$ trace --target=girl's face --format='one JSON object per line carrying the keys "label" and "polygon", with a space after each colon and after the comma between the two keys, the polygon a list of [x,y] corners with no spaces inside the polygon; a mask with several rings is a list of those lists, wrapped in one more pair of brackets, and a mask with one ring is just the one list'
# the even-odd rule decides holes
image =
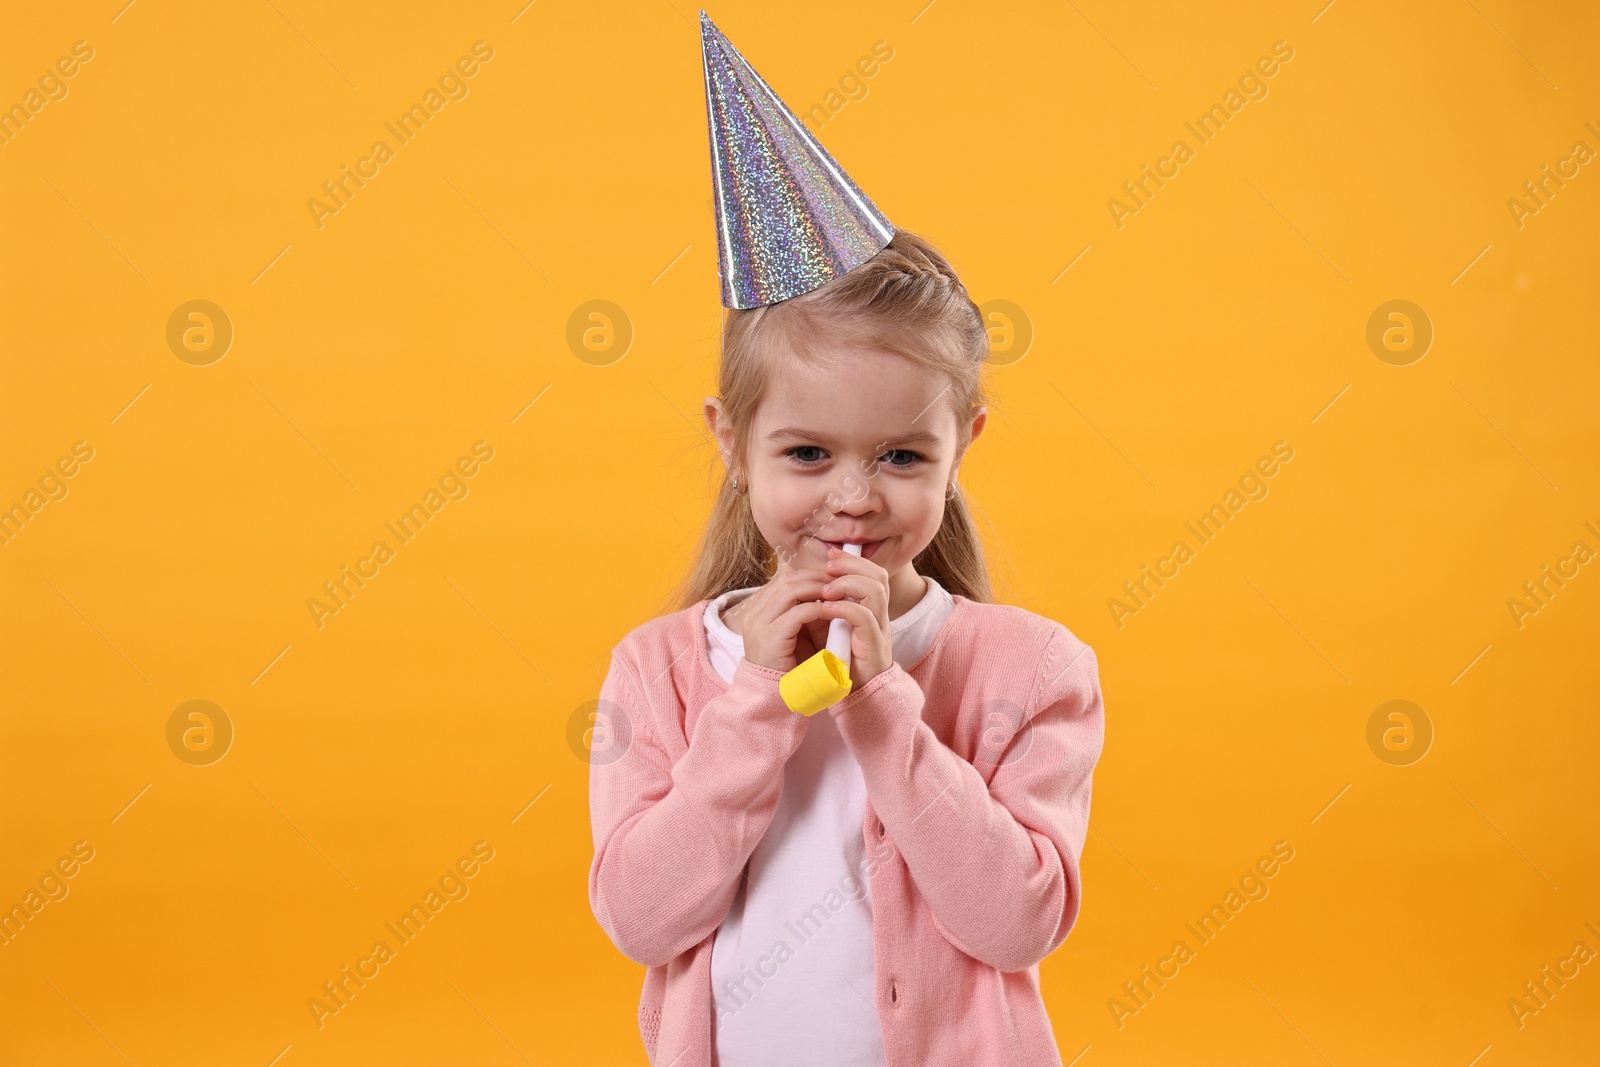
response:
{"label": "girl's face", "polygon": [[[745,462],[731,468],[749,488],[750,505],[759,530],[777,552],[780,570],[824,567],[829,543],[862,542],[864,555],[890,572],[891,597],[923,589],[910,563],[931,542],[942,522],[946,494],[959,462],[958,427],[948,399],[948,385],[909,359],[881,349],[817,345],[816,359],[781,358],[753,423]],[[734,428],[721,418],[720,400],[708,397],[705,418],[731,458]],[[979,436],[987,417],[980,408],[970,427],[971,438]]]}

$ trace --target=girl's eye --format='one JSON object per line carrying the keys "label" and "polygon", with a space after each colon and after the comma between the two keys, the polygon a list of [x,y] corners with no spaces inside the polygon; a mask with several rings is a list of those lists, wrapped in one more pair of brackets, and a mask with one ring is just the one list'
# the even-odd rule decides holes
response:
{"label": "girl's eye", "polygon": [[906,449],[896,449],[888,451],[885,456],[900,454],[910,458],[900,462],[888,460],[887,465],[902,469],[907,469],[923,458],[920,454]]}
{"label": "girl's eye", "polygon": [[821,463],[821,459],[805,459],[796,454],[803,452],[809,453],[822,451],[818,446],[798,446],[788,450],[785,454],[798,462],[800,466],[805,467],[815,466]]}
{"label": "girl's eye", "polygon": [[[919,453],[905,449],[891,449],[880,458],[880,462],[895,469],[906,470],[914,466],[925,458]],[[805,458],[799,453],[824,453],[819,446],[797,446],[787,450],[785,454],[803,468],[818,466],[823,461],[819,458]],[[895,456],[905,457],[898,460],[889,457]]]}

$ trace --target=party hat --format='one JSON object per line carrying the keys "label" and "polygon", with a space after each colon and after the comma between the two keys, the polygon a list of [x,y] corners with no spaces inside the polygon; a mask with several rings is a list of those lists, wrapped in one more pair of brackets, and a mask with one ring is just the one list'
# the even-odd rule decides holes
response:
{"label": "party hat", "polygon": [[867,261],[889,243],[896,230],[701,10],[702,47],[723,305],[736,310],[764,306],[807,293]]}

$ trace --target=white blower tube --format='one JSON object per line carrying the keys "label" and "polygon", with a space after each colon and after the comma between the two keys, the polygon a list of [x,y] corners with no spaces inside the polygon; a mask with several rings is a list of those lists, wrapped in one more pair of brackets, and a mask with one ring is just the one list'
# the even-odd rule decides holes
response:
{"label": "white blower tube", "polygon": [[[834,618],[830,623],[825,647],[841,659],[848,670],[851,661],[850,650],[852,626],[845,618]],[[859,544],[846,543],[842,545],[842,551],[860,557],[863,547]]]}

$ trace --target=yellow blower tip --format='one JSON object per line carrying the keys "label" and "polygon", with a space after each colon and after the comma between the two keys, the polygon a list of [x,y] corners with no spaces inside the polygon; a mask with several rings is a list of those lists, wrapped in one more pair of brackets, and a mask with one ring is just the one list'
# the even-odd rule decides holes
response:
{"label": "yellow blower tip", "polygon": [[783,675],[780,681],[780,693],[786,705],[793,711],[802,715],[811,716],[846,698],[852,687],[848,664],[831,650],[824,648]]}

